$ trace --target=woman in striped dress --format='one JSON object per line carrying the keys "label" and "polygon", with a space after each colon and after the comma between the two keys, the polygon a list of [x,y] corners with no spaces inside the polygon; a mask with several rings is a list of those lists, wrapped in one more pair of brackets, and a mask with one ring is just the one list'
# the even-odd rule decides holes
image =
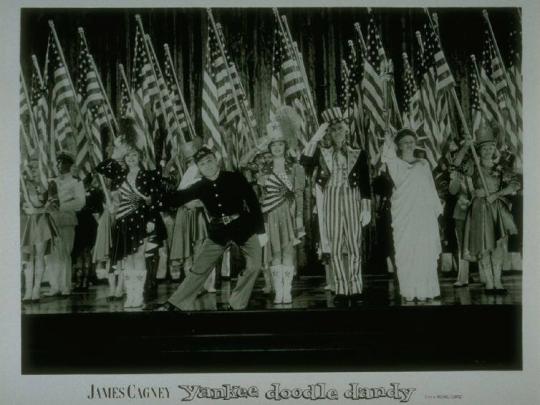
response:
{"label": "woman in striped dress", "polygon": [[267,129],[269,140],[268,148],[272,155],[273,159],[271,163],[265,167],[258,181],[262,188],[261,207],[266,219],[266,223],[269,240],[267,247],[271,265],[270,267],[275,294],[274,304],[288,304],[292,302],[292,297],[291,293],[295,262],[295,246],[300,243],[300,238],[305,235],[303,220],[303,205],[305,185],[305,173],[303,167],[288,155],[288,151],[291,138],[295,137],[294,133],[288,135],[283,120],[280,122],[273,122],[268,125]]}
{"label": "woman in striped dress", "polygon": [[[112,180],[112,189],[118,191],[119,201],[112,232],[111,266],[120,265],[124,271],[124,280],[127,296],[124,308],[137,308],[143,306],[143,295],[144,285],[147,273],[145,257],[146,252],[162,244],[165,237],[163,222],[159,223],[160,218],[158,205],[163,191],[161,176],[156,170],[145,170],[141,168],[141,153],[136,147],[126,144],[118,144],[115,148],[111,159],[106,159],[98,165],[97,171]],[[125,168],[119,161],[125,162]]]}

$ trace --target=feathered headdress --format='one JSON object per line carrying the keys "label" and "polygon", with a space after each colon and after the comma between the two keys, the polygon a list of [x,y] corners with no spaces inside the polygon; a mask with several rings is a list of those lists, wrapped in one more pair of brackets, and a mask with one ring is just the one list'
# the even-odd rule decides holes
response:
{"label": "feathered headdress", "polygon": [[[289,149],[296,149],[298,145],[298,139],[301,129],[301,118],[291,106],[284,106],[276,111],[274,122],[269,124],[267,128],[270,141],[279,139],[287,142]],[[268,128],[272,125],[272,129]]]}

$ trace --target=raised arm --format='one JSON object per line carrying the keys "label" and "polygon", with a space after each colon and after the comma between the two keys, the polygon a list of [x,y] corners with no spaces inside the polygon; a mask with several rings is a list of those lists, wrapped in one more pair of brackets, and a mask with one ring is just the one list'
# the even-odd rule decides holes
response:
{"label": "raised arm", "polygon": [[300,163],[306,168],[306,172],[310,175],[315,167],[318,161],[319,153],[319,143],[323,138],[326,134],[328,127],[328,123],[323,123],[316,132],[311,139],[306,145],[300,157]]}

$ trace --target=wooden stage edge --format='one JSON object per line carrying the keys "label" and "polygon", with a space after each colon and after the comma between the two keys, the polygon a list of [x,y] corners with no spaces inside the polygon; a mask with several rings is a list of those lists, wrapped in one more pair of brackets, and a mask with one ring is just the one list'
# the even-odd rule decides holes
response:
{"label": "wooden stage edge", "polygon": [[137,312],[22,315],[22,374],[118,374],[200,372],[289,372],[416,371],[515,370],[522,370],[522,305],[492,305],[446,306],[407,307],[374,306],[342,309],[221,311],[180,313]]}

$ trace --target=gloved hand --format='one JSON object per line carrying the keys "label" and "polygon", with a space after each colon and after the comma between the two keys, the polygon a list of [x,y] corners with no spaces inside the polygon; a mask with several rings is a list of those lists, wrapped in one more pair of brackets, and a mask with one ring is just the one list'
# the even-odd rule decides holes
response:
{"label": "gloved hand", "polygon": [[259,243],[261,247],[265,247],[268,242],[268,237],[266,233],[262,234],[259,234],[257,235]]}

